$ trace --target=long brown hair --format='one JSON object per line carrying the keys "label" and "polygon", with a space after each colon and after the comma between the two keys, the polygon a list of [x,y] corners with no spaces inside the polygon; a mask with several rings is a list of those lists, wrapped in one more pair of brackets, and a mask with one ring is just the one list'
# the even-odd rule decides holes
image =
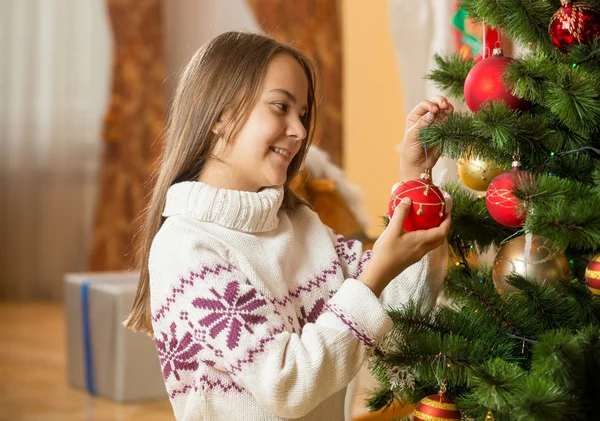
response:
{"label": "long brown hair", "polygon": [[162,215],[168,188],[176,182],[197,179],[205,163],[209,159],[218,138],[211,130],[219,120],[226,107],[230,107],[232,118],[227,125],[232,128],[225,135],[226,141],[231,141],[246,120],[256,100],[270,61],[276,54],[287,53],[294,57],[304,70],[308,84],[308,108],[301,120],[308,134],[299,151],[288,166],[282,208],[293,209],[305,204],[289,187],[289,183],[300,170],[311,142],[316,114],[315,85],[316,81],[314,66],[302,53],[293,47],[259,34],[239,32],[227,32],[214,38],[196,52],[181,74],[170,106],[165,138],[165,143],[154,178],[155,182],[150,201],[143,214],[143,225],[139,233],[138,263],[141,274],[132,310],[124,324],[127,328],[152,334],[148,258],[153,239],[163,223]]}

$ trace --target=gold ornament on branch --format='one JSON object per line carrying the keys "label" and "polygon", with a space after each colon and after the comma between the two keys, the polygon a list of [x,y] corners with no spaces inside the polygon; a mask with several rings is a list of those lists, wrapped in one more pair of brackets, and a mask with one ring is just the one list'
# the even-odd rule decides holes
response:
{"label": "gold ornament on branch", "polygon": [[570,276],[570,267],[569,262],[562,252],[558,249],[547,239],[541,236],[532,235],[529,243],[526,235],[522,235],[511,240],[501,247],[494,261],[492,276],[494,284],[500,293],[517,291],[517,289],[505,282],[506,277],[512,273],[536,279],[540,284],[551,285],[557,284],[561,280],[568,280]]}
{"label": "gold ornament on branch", "polygon": [[471,189],[479,191],[486,191],[491,181],[498,175],[505,171],[492,163],[489,163],[476,157],[469,159],[460,158],[457,164],[459,177],[464,184]]}
{"label": "gold ornament on branch", "polygon": [[487,414],[485,418],[485,421],[495,421],[495,417],[492,411],[490,409]]}

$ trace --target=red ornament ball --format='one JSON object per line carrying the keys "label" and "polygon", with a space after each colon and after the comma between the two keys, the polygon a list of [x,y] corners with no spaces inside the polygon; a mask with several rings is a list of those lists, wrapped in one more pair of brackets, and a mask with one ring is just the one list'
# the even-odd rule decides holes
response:
{"label": "red ornament ball", "polygon": [[425,230],[439,226],[443,220],[445,215],[445,201],[442,193],[439,188],[426,179],[416,179],[394,185],[390,199],[388,209],[390,218],[392,218],[394,211],[404,197],[409,197],[412,201],[412,207],[404,221],[403,228],[406,231]]}
{"label": "red ornament ball", "polygon": [[474,66],[469,72],[465,80],[464,89],[464,95],[467,106],[474,112],[478,111],[481,106],[491,101],[504,101],[510,109],[527,109],[532,105],[527,101],[512,95],[509,89],[507,89],[502,79],[506,68],[513,60],[512,58],[503,56],[501,48],[496,48],[492,56],[481,61]]}
{"label": "red ornament ball", "polygon": [[589,263],[586,268],[585,275],[585,279],[589,289],[595,295],[600,295],[600,254],[594,257]]}
{"label": "red ornament ball", "polygon": [[495,177],[488,187],[486,195],[486,206],[492,218],[502,225],[510,227],[517,227],[522,226],[526,219],[526,215],[521,209],[522,202],[514,196],[512,192],[515,186],[522,182],[531,180],[531,176],[528,172],[519,170],[517,165],[513,164],[513,169],[505,172]]}
{"label": "red ornament ball", "polygon": [[591,7],[587,4],[579,2],[572,3],[570,0],[562,0],[563,5],[553,16],[550,21],[548,31],[553,43],[561,52],[566,53],[569,47],[581,43],[589,44],[594,38],[599,36],[600,32],[600,15]]}
{"label": "red ornament ball", "polygon": [[432,395],[424,398],[416,405],[414,413],[414,421],[447,420],[461,420],[461,414],[457,405],[448,397],[442,394]]}

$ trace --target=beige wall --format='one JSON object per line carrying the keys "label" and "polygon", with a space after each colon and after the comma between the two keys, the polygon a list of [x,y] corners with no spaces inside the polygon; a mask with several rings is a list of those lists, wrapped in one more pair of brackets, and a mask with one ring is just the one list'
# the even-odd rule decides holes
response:
{"label": "beige wall", "polygon": [[343,39],[344,131],[344,166],[348,179],[361,187],[365,194],[366,206],[371,223],[369,235],[379,235],[384,228],[380,217],[387,213],[387,205],[392,185],[398,180],[399,156],[395,149],[402,140],[404,127],[402,96],[395,54],[388,28],[388,0],[342,0]]}

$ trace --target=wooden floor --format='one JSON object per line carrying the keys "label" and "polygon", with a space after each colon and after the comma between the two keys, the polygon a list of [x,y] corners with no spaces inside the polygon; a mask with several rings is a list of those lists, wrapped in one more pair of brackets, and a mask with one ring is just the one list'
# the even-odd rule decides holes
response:
{"label": "wooden floor", "polygon": [[[137,404],[119,405],[103,398],[93,398],[83,391],[68,386],[66,374],[65,329],[63,306],[59,303],[37,302],[16,303],[0,301],[0,421],[174,421],[172,410],[167,399]],[[388,411],[384,414],[368,414],[363,403],[373,382],[366,371],[360,373],[352,411],[355,421],[382,421],[405,415],[406,411]]]}

